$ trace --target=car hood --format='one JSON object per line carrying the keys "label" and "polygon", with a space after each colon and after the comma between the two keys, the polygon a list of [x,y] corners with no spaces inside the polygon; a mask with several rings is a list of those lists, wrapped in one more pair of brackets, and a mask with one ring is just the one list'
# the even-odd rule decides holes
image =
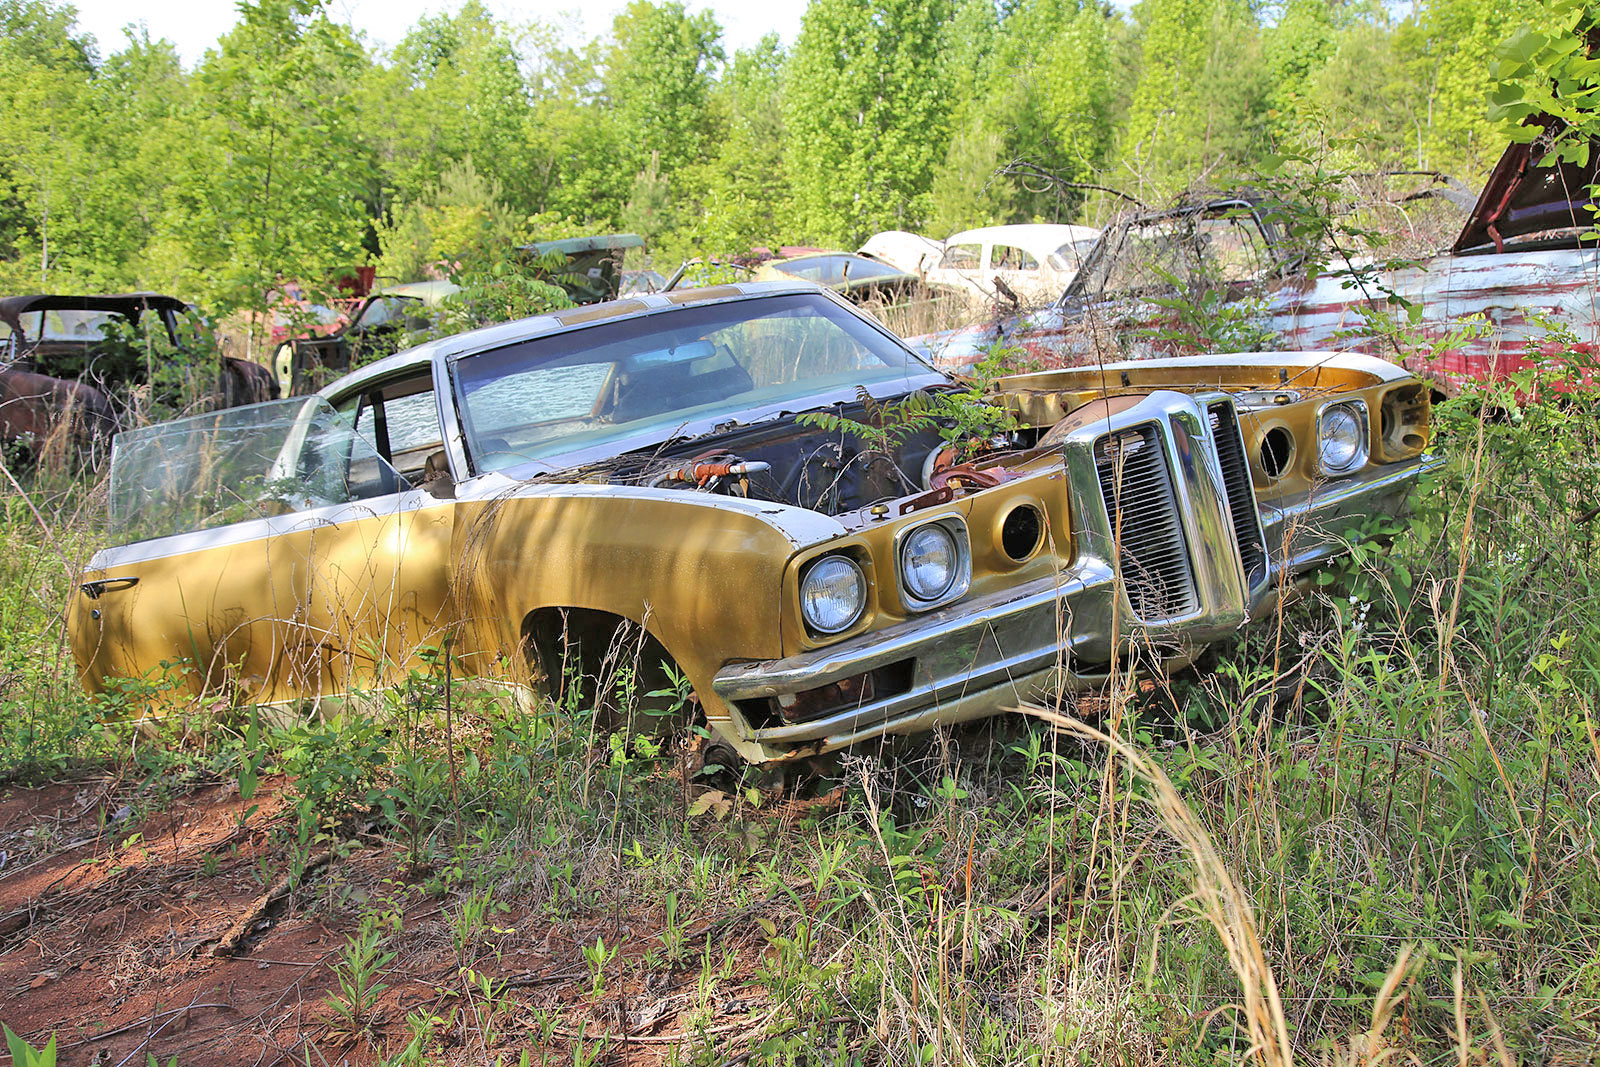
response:
{"label": "car hood", "polygon": [[1540,165],[1554,138],[1566,130],[1564,121],[1549,115],[1531,116],[1523,125],[1543,128],[1531,143],[1511,143],[1492,171],[1464,227],[1449,251],[1457,253],[1491,247],[1502,252],[1508,239],[1542,232],[1592,226],[1595,218],[1588,209],[1593,202],[1587,190],[1600,179],[1600,144],[1591,143],[1587,164],[1553,161],[1547,166]]}

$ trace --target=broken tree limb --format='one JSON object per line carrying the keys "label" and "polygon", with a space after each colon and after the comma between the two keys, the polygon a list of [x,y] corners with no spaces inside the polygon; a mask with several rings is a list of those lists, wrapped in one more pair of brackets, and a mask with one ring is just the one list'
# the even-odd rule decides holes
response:
{"label": "broken tree limb", "polygon": [[210,955],[214,957],[234,956],[252,928],[274,904],[298,887],[315,872],[328,865],[334,857],[333,851],[328,851],[310,860],[301,872],[298,879],[286,875],[279,879],[267,892],[257,899],[241,918],[235,922],[211,949]]}

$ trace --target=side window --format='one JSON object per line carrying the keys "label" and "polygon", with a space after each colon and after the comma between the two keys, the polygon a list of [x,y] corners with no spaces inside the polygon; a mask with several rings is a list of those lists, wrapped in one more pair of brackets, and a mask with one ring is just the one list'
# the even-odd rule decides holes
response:
{"label": "side window", "polygon": [[978,244],[966,244],[952,245],[947,248],[940,264],[941,268],[961,270],[975,270],[980,267],[982,246]]}
{"label": "side window", "polygon": [[413,298],[394,296],[378,297],[371,301],[362,313],[359,324],[363,329],[402,323],[410,316],[417,316],[422,306],[421,301]]}
{"label": "side window", "polygon": [[442,432],[431,382],[426,390],[396,396],[386,390],[384,402],[389,442],[389,456],[393,464],[404,472],[421,471],[429,456],[443,447]]}
{"label": "side window", "polygon": [[444,448],[431,374],[381,384],[340,403],[337,410],[353,425],[356,435],[415,484],[420,484],[422,472],[430,455]]}
{"label": "side window", "polygon": [[1002,245],[994,245],[991,252],[991,263],[995,269],[1011,271],[1037,271],[1039,262],[1029,253],[1020,247]]}
{"label": "side window", "polygon": [[22,338],[24,342],[37,342],[41,337],[43,318],[43,312],[39,311],[22,312],[18,317],[22,330]]}
{"label": "side window", "polygon": [[112,532],[124,543],[202,530],[394,493],[403,484],[399,475],[352,432],[350,422],[319,397],[275,401],[165,422],[119,434],[113,447],[108,498]]}

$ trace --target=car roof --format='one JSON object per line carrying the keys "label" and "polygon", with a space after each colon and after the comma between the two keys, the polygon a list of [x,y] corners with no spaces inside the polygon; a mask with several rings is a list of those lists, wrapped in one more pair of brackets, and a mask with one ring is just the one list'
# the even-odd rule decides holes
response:
{"label": "car roof", "polygon": [[574,255],[590,252],[636,248],[644,246],[643,238],[636,234],[628,233],[582,236],[541,242],[520,246],[518,250],[541,255],[554,253],[566,255]]}
{"label": "car roof", "polygon": [[375,296],[391,295],[416,298],[431,306],[442,302],[449,297],[461,291],[461,286],[447,280],[424,280],[413,282],[396,284],[385,287],[376,291]]}
{"label": "car roof", "polygon": [[999,242],[1015,245],[1041,256],[1057,250],[1064,244],[1098,237],[1101,231],[1092,227],[1064,224],[1016,224],[981,227],[959,232],[948,238],[945,244]]}
{"label": "car roof", "polygon": [[74,295],[46,294],[23,295],[0,298],[0,320],[13,321],[22,314],[34,311],[75,310],[104,312],[132,317],[146,309],[184,311],[188,305],[179,298],[150,292],[136,292],[123,294]]}
{"label": "car roof", "polygon": [[667,292],[637,294],[610,301],[559,310],[460,333],[385,357],[331,383],[318,393],[345,392],[353,386],[431,363],[437,357],[453,358],[600,323],[648,315],[683,307],[791,293],[823,293],[838,299],[830,290],[798,280],[736,283]]}

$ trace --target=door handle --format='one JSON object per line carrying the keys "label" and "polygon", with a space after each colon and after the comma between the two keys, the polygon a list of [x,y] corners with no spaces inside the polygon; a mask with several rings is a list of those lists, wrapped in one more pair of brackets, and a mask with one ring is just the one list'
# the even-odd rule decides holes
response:
{"label": "door handle", "polygon": [[98,600],[103,593],[111,590],[129,588],[138,584],[141,579],[136,576],[122,576],[95,580],[81,584],[80,588],[84,594],[93,600]]}

